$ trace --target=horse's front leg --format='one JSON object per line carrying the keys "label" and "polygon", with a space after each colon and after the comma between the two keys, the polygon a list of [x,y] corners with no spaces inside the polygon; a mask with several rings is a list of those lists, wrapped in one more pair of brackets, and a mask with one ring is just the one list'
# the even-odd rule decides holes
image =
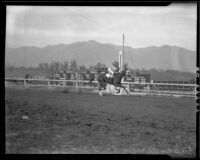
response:
{"label": "horse's front leg", "polygon": [[130,94],[128,90],[122,85],[122,89],[123,87],[129,97],[130,95]]}
{"label": "horse's front leg", "polygon": [[126,92],[129,97],[130,95],[130,94],[128,90],[123,86],[123,87]]}

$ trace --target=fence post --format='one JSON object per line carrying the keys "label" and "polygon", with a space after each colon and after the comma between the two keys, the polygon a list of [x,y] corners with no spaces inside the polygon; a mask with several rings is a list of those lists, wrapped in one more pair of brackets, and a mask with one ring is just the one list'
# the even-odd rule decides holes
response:
{"label": "fence post", "polygon": [[83,74],[81,78],[82,80],[81,86],[83,89]]}
{"label": "fence post", "polygon": [[128,82],[127,89],[129,93],[130,91],[130,84]]}
{"label": "fence post", "polygon": [[66,86],[66,82],[67,81],[63,80],[63,84],[64,88]]}
{"label": "fence post", "polygon": [[148,96],[150,93],[150,85],[148,83],[147,87],[148,91]]}
{"label": "fence post", "polygon": [[75,84],[76,82],[76,88],[78,88],[78,83],[77,78]]}
{"label": "fence post", "polygon": [[197,98],[196,95],[197,91],[196,93],[196,86],[194,86],[194,92],[195,100]]}
{"label": "fence post", "polygon": [[50,88],[50,80],[48,78],[48,88]]}
{"label": "fence post", "polygon": [[27,85],[26,80],[24,80],[24,85],[26,88]]}

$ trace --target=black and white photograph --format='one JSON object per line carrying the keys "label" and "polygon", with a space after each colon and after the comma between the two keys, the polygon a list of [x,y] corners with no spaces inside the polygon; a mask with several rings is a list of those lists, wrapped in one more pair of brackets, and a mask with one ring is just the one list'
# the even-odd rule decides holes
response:
{"label": "black and white photograph", "polygon": [[196,73],[198,68],[196,67],[197,55],[197,3],[171,3],[165,6],[72,6],[6,5],[5,57],[5,154],[140,154],[167,155],[171,157],[196,158],[196,105],[197,95]]}

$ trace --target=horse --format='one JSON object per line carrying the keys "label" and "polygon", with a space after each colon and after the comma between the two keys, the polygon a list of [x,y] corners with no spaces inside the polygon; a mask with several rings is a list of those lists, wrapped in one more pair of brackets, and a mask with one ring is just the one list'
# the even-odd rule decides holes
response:
{"label": "horse", "polygon": [[[126,75],[127,69],[125,66],[124,68],[121,72],[117,73],[114,73],[113,78],[110,78],[106,77],[105,73],[101,73],[101,70],[97,70],[97,79],[99,86],[98,84],[99,95],[101,96],[103,95],[101,91],[102,88],[106,89],[104,88],[106,88],[106,84],[108,84],[112,85],[116,87],[122,88],[126,91],[127,95],[130,95],[128,91],[121,83],[121,79]],[[91,83],[94,79],[94,76],[91,76],[91,74],[88,75],[90,75],[90,81],[87,83]],[[89,71],[87,72],[89,73]]]}

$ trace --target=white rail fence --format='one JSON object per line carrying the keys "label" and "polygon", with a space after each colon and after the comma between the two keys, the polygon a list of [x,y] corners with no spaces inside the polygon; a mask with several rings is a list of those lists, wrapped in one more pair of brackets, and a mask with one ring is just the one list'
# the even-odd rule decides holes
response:
{"label": "white rail fence", "polygon": [[[141,94],[141,95],[145,94],[150,95],[150,94],[159,95],[180,95],[192,97],[196,97],[196,91],[197,85],[195,84],[185,84],[165,83],[151,83],[131,82],[122,82],[123,86],[124,86],[129,90],[131,94]],[[98,81],[93,81],[92,86],[88,84],[87,85],[88,81],[84,80],[64,80],[44,79],[33,79],[13,78],[5,78],[5,86],[11,86],[22,85],[26,87],[73,87],[82,89],[97,90],[97,85]]]}

